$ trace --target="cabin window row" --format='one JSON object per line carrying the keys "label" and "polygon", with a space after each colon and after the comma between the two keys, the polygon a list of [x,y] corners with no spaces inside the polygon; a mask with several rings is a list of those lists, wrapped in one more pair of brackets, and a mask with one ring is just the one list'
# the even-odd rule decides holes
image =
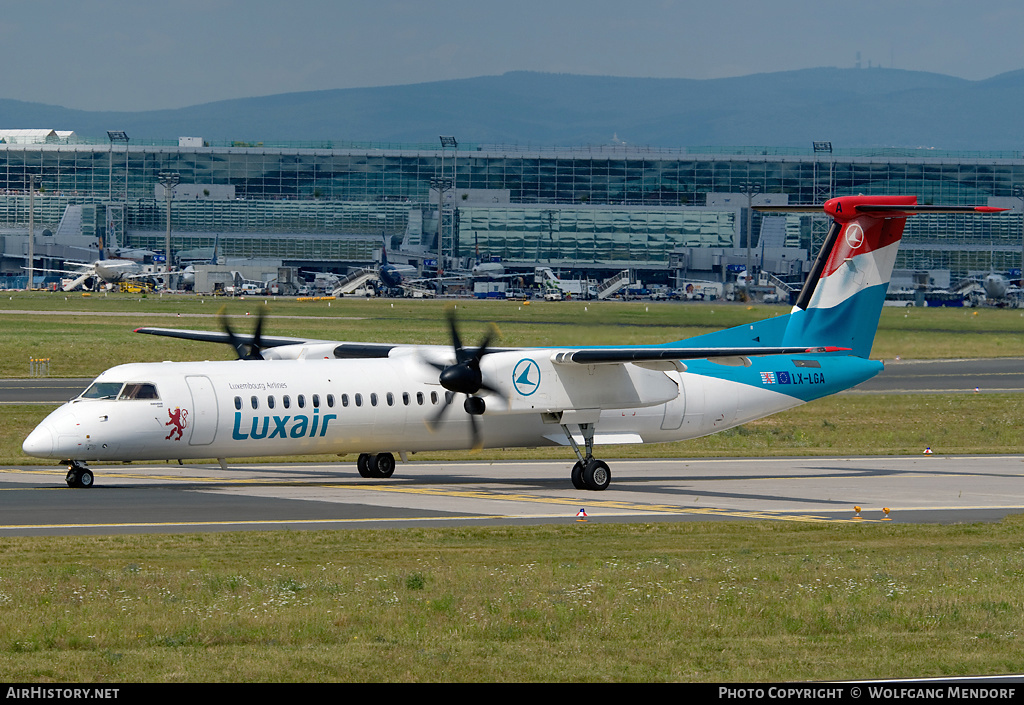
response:
{"label": "cabin window row", "polygon": [[[296,408],[307,408],[307,397],[301,393],[293,400],[290,395],[284,395],[279,399],[273,395],[262,398],[254,395],[249,398],[249,406],[254,410],[259,410],[263,404],[268,409],[276,409],[280,403],[281,408],[290,409],[294,404]],[[353,394],[350,400],[349,394],[340,394],[340,405],[348,408],[352,402],[356,407],[361,407],[368,402],[370,406],[376,407],[383,401],[388,406],[395,406],[397,402],[395,394],[388,392],[382,397],[376,393],[371,393],[365,397],[360,393]],[[436,405],[441,401],[437,391],[432,391],[427,394],[420,392],[413,394],[406,392],[401,393],[401,401],[404,406],[418,405],[422,406],[427,404]],[[312,394],[308,400],[314,409],[322,407],[320,394]],[[337,401],[334,394],[326,394],[325,399],[327,408],[334,408]],[[235,396],[234,404],[235,410],[242,410],[246,403],[241,396]],[[445,392],[446,403],[451,403],[453,393]]]}

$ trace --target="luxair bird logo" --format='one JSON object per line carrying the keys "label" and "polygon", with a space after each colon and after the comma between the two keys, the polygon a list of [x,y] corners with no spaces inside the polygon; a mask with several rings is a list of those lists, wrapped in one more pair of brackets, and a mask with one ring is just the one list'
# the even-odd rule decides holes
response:
{"label": "luxair bird logo", "polygon": [[523,359],[518,362],[514,368],[512,376],[514,387],[519,394],[523,396],[529,396],[536,392],[539,387],[540,381],[540,370],[538,364],[534,361],[530,359]]}
{"label": "luxair bird logo", "polygon": [[863,244],[865,235],[862,227],[856,223],[852,223],[847,227],[846,234],[846,239],[848,244],[853,251]]}
{"label": "luxair bird logo", "polygon": [[177,408],[173,411],[168,410],[169,417],[169,421],[165,423],[165,426],[173,426],[166,439],[169,440],[177,434],[175,440],[182,440],[184,430],[187,426],[187,421],[188,411],[185,409]]}

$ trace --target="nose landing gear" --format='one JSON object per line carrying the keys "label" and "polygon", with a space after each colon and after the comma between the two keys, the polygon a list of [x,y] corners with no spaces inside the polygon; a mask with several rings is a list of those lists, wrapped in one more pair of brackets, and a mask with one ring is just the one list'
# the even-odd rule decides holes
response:
{"label": "nose landing gear", "polygon": [[84,465],[77,462],[70,462],[68,465],[68,472],[65,479],[69,487],[76,488],[89,488],[93,486],[94,482],[94,474]]}

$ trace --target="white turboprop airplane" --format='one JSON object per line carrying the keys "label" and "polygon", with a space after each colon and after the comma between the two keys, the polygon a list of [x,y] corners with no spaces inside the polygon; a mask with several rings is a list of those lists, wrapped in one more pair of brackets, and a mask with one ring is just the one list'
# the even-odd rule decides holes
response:
{"label": "white turboprop airplane", "polygon": [[62,291],[73,291],[79,288],[96,289],[104,285],[110,285],[131,279],[150,278],[157,278],[162,274],[155,265],[145,265],[129,259],[103,259],[88,263],[75,264],[76,269],[68,269],[64,270],[35,268],[36,273],[42,271],[68,275],[69,279],[62,287]]}
{"label": "white turboprop airplane", "polygon": [[[577,489],[604,490],[610,483],[609,465],[593,456],[594,445],[677,441],[713,433],[849,388],[878,374],[883,363],[868,359],[906,217],[920,212],[992,213],[996,208],[917,206],[915,197],[858,196],[831,199],[822,208],[835,220],[795,307],[786,315],[662,345],[577,348],[491,349],[489,334],[477,348],[464,348],[451,321],[452,347],[340,342],[262,336],[262,318],[253,335],[236,335],[227,324],[223,333],[146,328],[136,332],[232,344],[240,358],[236,361],[125,364],[106,370],[77,398],[56,409],[23,441],[24,453],[63,461],[69,486],[90,487],[94,479],[85,462],[216,458],[226,467],[226,458],[317,453],[332,454],[359,453],[357,468],[363,477],[389,478],[395,470],[395,453],[480,447],[571,446],[578,460],[570,475]],[[801,206],[768,207],[764,210],[795,212]],[[448,409],[457,396],[463,401],[455,412]]]}
{"label": "white turboprop airplane", "polygon": [[49,269],[44,270],[37,268],[36,271],[44,271],[68,275],[72,278],[62,287],[62,291],[72,291],[79,288],[99,288],[102,284],[110,285],[131,279],[154,278],[162,273],[162,267],[151,264],[157,253],[144,249],[118,247],[116,239],[108,249],[100,243],[100,259],[91,262],[71,263],[74,268],[61,270]]}

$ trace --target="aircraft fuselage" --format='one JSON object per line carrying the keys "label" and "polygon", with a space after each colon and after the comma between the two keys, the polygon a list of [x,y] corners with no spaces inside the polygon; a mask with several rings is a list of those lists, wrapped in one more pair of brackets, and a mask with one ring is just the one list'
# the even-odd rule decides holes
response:
{"label": "aircraft fuselage", "polygon": [[[464,395],[454,394],[453,407],[432,430],[427,423],[445,402],[446,390],[424,373],[425,362],[414,353],[384,359],[231,361],[192,363],[143,363],[115,366],[98,377],[86,394],[59,407],[24,441],[24,451],[33,456],[79,461],[111,461],[424,451],[467,448],[471,421],[463,406]],[[562,423],[575,435],[581,423],[596,425],[595,444],[665,442],[702,436],[759,418],[859,383],[877,374],[882,364],[851,356],[807,355],[742,358],[737,364],[721,364],[704,360],[687,362],[688,371],[647,369],[633,365],[580,365],[555,373],[554,349],[493,353],[485,358],[484,371],[507,397],[483,394],[486,410],[477,418],[484,447],[532,447],[568,444]],[[615,404],[600,404],[611,393]]]}

